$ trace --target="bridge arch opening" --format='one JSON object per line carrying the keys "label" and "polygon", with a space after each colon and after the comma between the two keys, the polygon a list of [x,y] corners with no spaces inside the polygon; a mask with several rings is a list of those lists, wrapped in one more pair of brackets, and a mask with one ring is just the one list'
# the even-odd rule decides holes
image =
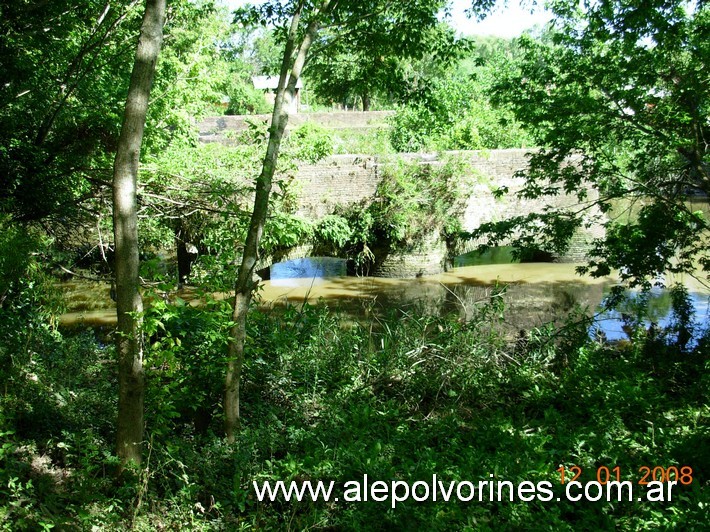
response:
{"label": "bridge arch opening", "polygon": [[530,250],[525,253],[519,259],[514,256],[512,246],[496,246],[482,252],[475,250],[454,257],[452,263],[453,268],[459,267],[500,264],[527,263],[550,263],[554,262],[554,258],[553,254],[539,250]]}
{"label": "bridge arch opening", "polygon": [[288,283],[292,279],[320,279],[324,278],[344,276],[348,275],[348,260],[346,259],[331,257],[303,257],[275,263],[257,272],[260,277],[265,280],[270,280],[275,285]]}

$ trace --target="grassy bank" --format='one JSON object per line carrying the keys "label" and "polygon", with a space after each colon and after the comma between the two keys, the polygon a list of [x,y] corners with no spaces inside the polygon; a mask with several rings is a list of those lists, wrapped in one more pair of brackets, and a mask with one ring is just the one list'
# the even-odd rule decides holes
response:
{"label": "grassy bank", "polygon": [[[148,360],[148,453],[143,469],[116,481],[112,449],[116,391],[113,346],[98,343],[90,331],[65,336],[47,329],[19,332],[14,352],[3,351],[2,446],[0,453],[0,526],[7,529],[136,529],[143,530],[328,529],[332,530],[575,529],[701,528],[706,525],[710,461],[710,419],[707,339],[691,349],[681,349],[676,335],[636,330],[629,341],[610,345],[589,340],[585,321],[564,330],[534,329],[511,344],[495,331],[506,310],[492,303],[482,306],[470,321],[395,313],[388,317],[346,324],[325,308],[307,307],[274,314],[254,313],[249,332],[249,356],[244,385],[244,425],[237,444],[228,447],[220,437],[220,408],[227,305],[216,301],[205,309],[157,306],[147,320],[151,339]],[[434,474],[445,483],[467,481],[551,482],[552,500],[504,500],[441,501],[369,502],[344,501],[343,485],[367,474],[370,481],[429,481]],[[692,467],[692,482],[675,487],[668,502],[566,502],[558,469],[561,465],[582,467],[581,482],[596,480],[597,471],[618,467],[621,479],[633,481],[635,498],[643,495],[641,467]],[[334,481],[340,501],[258,502],[252,485],[270,481]]]}

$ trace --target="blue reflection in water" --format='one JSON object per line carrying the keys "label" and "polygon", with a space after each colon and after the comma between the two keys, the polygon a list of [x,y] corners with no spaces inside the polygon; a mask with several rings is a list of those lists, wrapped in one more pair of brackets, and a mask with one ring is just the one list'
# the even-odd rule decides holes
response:
{"label": "blue reflection in water", "polygon": [[[603,311],[604,301],[600,307],[594,324],[590,329],[590,336],[595,337],[600,335],[610,341],[628,339],[628,335],[624,328],[628,321],[624,316],[636,319],[647,329],[653,324],[662,329],[671,326],[674,318],[670,293],[668,290],[654,289],[645,295],[639,292],[629,292],[625,302],[616,309]],[[290,287],[302,286],[304,279],[313,285],[323,284],[328,278],[347,276],[347,260],[329,257],[312,257],[287,261],[272,265],[270,271],[271,284],[275,286]],[[710,295],[706,293],[690,292],[689,297],[694,313],[694,332],[696,341],[708,326],[710,315]],[[510,254],[508,248],[495,248],[492,253],[481,257],[476,257],[472,254],[460,257],[464,263],[470,264],[473,258],[481,259],[481,263],[510,263]],[[514,298],[514,290],[508,293]]]}
{"label": "blue reflection in water", "polygon": [[345,276],[347,273],[347,261],[343,259],[327,257],[308,258],[296,259],[275,264],[271,266],[270,271],[271,284],[275,286],[297,286],[293,279],[312,279],[315,284],[319,284],[325,278],[330,277]]}
{"label": "blue reflection in water", "polygon": [[[630,292],[626,300],[619,308],[603,311],[598,315],[589,333],[594,336],[600,333],[608,340],[613,341],[617,340],[628,339],[628,333],[623,329],[629,318],[633,319],[640,318],[638,322],[648,329],[654,324],[661,329],[665,329],[673,324],[674,316],[671,297],[669,291],[655,288],[648,294],[644,310],[644,296],[639,292]],[[710,315],[710,296],[706,293],[690,292],[688,296],[694,313],[693,319],[694,337],[696,341],[707,328]],[[604,301],[600,308],[604,308]]]}

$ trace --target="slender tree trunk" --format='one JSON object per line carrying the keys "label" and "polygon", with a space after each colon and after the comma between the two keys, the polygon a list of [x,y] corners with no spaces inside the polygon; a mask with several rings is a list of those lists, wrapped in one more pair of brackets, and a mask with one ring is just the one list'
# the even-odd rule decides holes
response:
{"label": "slender tree trunk", "polygon": [[367,91],[364,91],[361,98],[362,98],[362,102],[363,112],[367,112],[370,110],[371,102],[369,94]]}
{"label": "slender tree trunk", "polygon": [[144,383],[142,321],[141,315],[143,308],[139,287],[139,250],[138,246],[136,190],[140,154],[151,85],[161,44],[166,8],[166,0],[146,0],[146,6],[126,103],[125,112],[114,165],[113,190],[113,203],[117,315],[118,321],[116,333],[119,377],[119,391],[117,433],[117,454],[123,466],[131,462],[137,465],[141,464],[141,454],[144,429]]}
{"label": "slender tree trunk", "polygon": [[[297,44],[300,20],[303,2],[292,17],[287,43],[285,47],[280,76],[272,117],[268,147],[263,163],[261,173],[257,179],[253,211],[244,247],[242,258],[235,285],[235,297],[233,313],[233,324],[228,350],[228,360],[225,381],[225,396],[224,401],[226,438],[229,443],[233,443],[240,424],[240,383],[243,363],[246,332],[246,318],[255,284],[253,280],[253,271],[258,258],[258,249],[266,220],[270,193],[274,174],[276,169],[280,147],[289,116],[285,101],[291,101],[294,97],[297,83],[306,60],[309,49],[318,31],[317,16],[314,16],[304,32],[301,42]],[[321,13],[329,8],[330,0],[324,0],[320,9]]]}

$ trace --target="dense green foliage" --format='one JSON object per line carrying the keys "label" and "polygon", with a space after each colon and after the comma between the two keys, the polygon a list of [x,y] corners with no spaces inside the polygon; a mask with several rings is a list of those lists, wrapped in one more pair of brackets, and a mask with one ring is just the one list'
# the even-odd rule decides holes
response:
{"label": "dense green foliage", "polygon": [[[83,180],[72,170],[79,165],[91,168],[103,154],[101,148],[116,142],[120,117],[120,94],[126,90],[127,78],[124,65],[131,60],[131,46],[121,42],[136,29],[140,12],[129,7],[129,2],[121,2],[103,14],[104,2],[83,2],[81,9],[68,9],[59,2],[47,5],[7,2],[3,3],[1,20],[3,37],[0,58],[4,79],[0,92],[0,146],[0,194],[2,210],[28,220],[45,217],[68,204],[72,206],[81,192],[79,186]],[[92,73],[92,65],[97,62],[104,63],[100,73]],[[47,192],[39,197],[34,193],[39,187]]]}
{"label": "dense green foliage", "polygon": [[[423,309],[380,309],[366,303],[366,317],[345,315],[319,306],[252,308],[247,325],[242,427],[233,446],[222,439],[223,378],[233,313],[222,292],[232,288],[269,130],[257,120],[229,139],[231,145],[197,144],[193,121],[229,100],[226,113],[266,112],[263,95],[251,87],[251,75],[277,73],[284,29],[236,27],[209,1],[172,1],[151,100],[138,189],[142,278],[145,283],[146,451],[143,468],[117,476],[120,465],[114,454],[118,382],[113,331],[57,328],[62,302],[55,285],[58,266],[81,266],[89,278],[111,271],[112,251],[109,176],[140,18],[140,1],[33,2],[0,2],[0,293],[0,530],[77,529],[302,529],[373,530],[706,528],[710,459],[710,333],[693,319],[688,291],[678,286],[659,304],[673,308],[667,328],[658,327],[648,292],[624,299],[617,289],[607,303],[616,305],[628,339],[607,342],[580,309],[563,326],[545,325],[509,336],[500,291],[465,314],[431,316]],[[453,35],[434,14],[441,1],[351,2],[330,23],[351,29],[342,35],[328,27],[320,37],[309,75],[324,101],[401,104],[388,132],[356,139],[307,122],[284,140],[259,253],[264,258],[309,241],[323,252],[353,259],[363,274],[379,248],[415,249],[430,237],[454,235],[471,171],[454,158],[414,165],[392,156],[373,202],[324,216],[317,224],[297,215],[293,177],[299,165],[359,147],[377,152],[544,146],[531,160],[526,197],[573,191],[590,182],[601,196],[592,202],[612,216],[590,269],[599,275],[620,267],[623,278],[641,282],[664,272],[708,266],[707,217],[686,202],[696,192],[708,193],[708,7],[704,3],[604,1],[582,4],[560,0],[552,4],[560,19],[557,31],[513,43],[483,38],[452,51]],[[253,481],[314,481],[384,480],[463,480],[550,481],[560,493],[559,465],[583,467],[583,481],[594,480],[597,467],[616,467],[638,487],[641,466],[692,466],[693,483],[675,488],[673,502],[431,502],[377,503],[256,501]],[[577,213],[548,212],[497,226],[503,240],[515,234],[527,248],[563,249],[588,207]],[[174,250],[196,259],[185,279],[175,277]],[[178,281],[190,282],[200,304],[188,304],[173,295]],[[292,12],[271,1],[269,19],[284,22]],[[384,18],[366,16],[374,4],[389,10]]]}
{"label": "dense green foliage", "polygon": [[[345,321],[321,307],[287,308],[251,314],[248,338],[244,427],[234,447],[219,440],[219,377],[214,372],[222,356],[230,305],[213,301],[200,309],[182,304],[156,304],[145,319],[150,336],[148,405],[149,455],[136,480],[116,485],[111,447],[115,389],[113,347],[97,344],[92,333],[60,336],[43,333],[28,344],[32,370],[16,372],[15,383],[2,397],[0,492],[2,524],[21,531],[46,526],[117,529],[170,527],[215,530],[326,527],[351,530],[419,528],[448,530],[454,528],[597,529],[680,526],[699,529],[705,523],[710,417],[707,401],[708,337],[679,358],[673,337],[637,329],[630,340],[614,346],[593,342],[587,335],[587,321],[570,322],[562,333],[545,326],[512,343],[497,331],[506,313],[496,297],[476,309],[469,321],[396,313],[370,321]],[[339,490],[347,480],[428,480],[485,480],[550,481],[560,496],[559,464],[582,466],[584,481],[594,480],[598,466],[621,467],[622,478],[639,482],[641,465],[692,465],[693,484],[674,488],[672,503],[477,502],[405,502],[391,510],[390,503],[257,502],[251,481],[336,481]],[[2,372],[29,367],[15,357]],[[682,304],[675,304],[676,318],[683,320]]]}
{"label": "dense green foliage", "polygon": [[292,131],[288,138],[288,143],[291,150],[290,155],[301,161],[315,163],[333,153],[333,140],[331,135],[328,130],[312,122],[307,122]]}
{"label": "dense green foliage", "polygon": [[[314,52],[306,76],[315,94],[320,100],[366,111],[371,110],[374,104],[386,105],[407,99],[418,89],[412,82],[411,67],[412,63],[425,64],[439,68],[453,61],[468,48],[466,40],[457,38],[453,29],[445,24],[421,28],[410,25],[421,26],[419,22],[412,18],[406,19],[402,13],[385,20],[383,27],[373,28],[370,21],[363,19],[353,30],[346,33],[324,33]],[[415,46],[416,39],[422,39],[423,45]],[[397,32],[403,37],[393,38],[393,32]],[[422,36],[413,36],[422,31],[427,33]]]}
{"label": "dense green foliage", "polygon": [[451,157],[430,163],[415,160],[409,161],[394,155],[383,168],[382,179],[372,200],[365,205],[358,204],[322,218],[314,228],[313,238],[319,252],[354,259],[358,273],[366,273],[375,258],[374,250],[385,248],[389,251],[415,249],[428,241],[457,234],[460,229],[459,220],[465,201],[467,186],[471,184],[470,170],[462,159]]}
{"label": "dense green foliage", "polygon": [[[678,1],[656,1],[638,4],[613,0],[584,3],[561,1],[552,3],[558,22],[544,39],[522,38],[519,42],[523,55],[509,62],[494,87],[497,101],[510,105],[517,119],[532,131],[543,149],[531,158],[523,197],[535,198],[567,192],[579,194],[580,206],[576,211],[550,212],[518,220],[515,228],[510,224],[499,228],[504,239],[520,233],[525,243],[534,240],[550,249],[564,248],[575,229],[586,223],[596,207],[610,215],[605,238],[598,239],[588,271],[601,276],[616,268],[629,282],[645,284],[667,271],[691,271],[710,268],[707,216],[687,202],[695,195],[706,197],[710,191],[708,126],[710,10],[706,3],[690,4]],[[616,216],[612,209],[619,199],[641,206],[635,216]],[[589,184],[599,195],[585,195]]]}
{"label": "dense green foliage", "polygon": [[400,107],[393,119],[390,139],[393,146],[398,152],[516,148],[527,147],[533,144],[532,138],[525,132],[508,107],[491,103],[490,92],[491,86],[497,78],[501,63],[507,58],[517,56],[517,47],[510,41],[490,38],[471,40],[467,57],[447,67],[441,66],[432,72],[415,68],[409,75],[415,79],[418,86]]}
{"label": "dense green foliage", "polygon": [[[248,224],[250,203],[254,187],[253,179],[262,158],[266,139],[266,123],[250,122],[248,129],[235,136],[232,147],[216,143],[186,147],[180,143],[151,158],[144,171],[143,209],[149,215],[143,223],[142,232],[145,238],[153,237],[159,249],[169,249],[174,238],[194,246],[200,253],[189,280],[191,284],[216,290],[229,290],[233,286],[235,271],[231,267],[237,258],[234,242],[243,242]],[[270,212],[261,246],[262,253],[267,256],[275,251],[295,246],[311,238],[313,229],[311,222],[294,214],[296,207],[292,188],[294,173],[301,162],[316,162],[332,152],[332,138],[323,128],[311,123],[307,123],[293,130],[287,140],[279,164],[276,184],[278,191],[270,197]]]}
{"label": "dense green foliage", "polygon": [[225,114],[264,114],[272,112],[272,106],[266,101],[262,90],[255,89],[251,77],[261,75],[274,76],[279,72],[281,47],[276,41],[274,32],[270,29],[259,26],[233,28],[229,38],[220,43],[220,67],[226,70],[224,82],[221,86],[222,91],[227,100]]}
{"label": "dense green foliage", "polygon": [[[64,3],[37,4],[10,2],[2,3],[0,64],[5,80],[0,89],[0,210],[23,220],[52,220],[51,229],[59,234],[61,228],[92,214],[87,204],[109,178],[112,154],[117,142],[141,13],[136,2],[92,2],[69,7]],[[214,15],[210,2],[171,2],[166,31],[164,52],[159,63],[146,134],[145,152],[162,150],[172,138],[192,136],[188,121],[220,101],[214,86],[216,82],[210,73],[218,54],[212,40],[226,27]]]}

